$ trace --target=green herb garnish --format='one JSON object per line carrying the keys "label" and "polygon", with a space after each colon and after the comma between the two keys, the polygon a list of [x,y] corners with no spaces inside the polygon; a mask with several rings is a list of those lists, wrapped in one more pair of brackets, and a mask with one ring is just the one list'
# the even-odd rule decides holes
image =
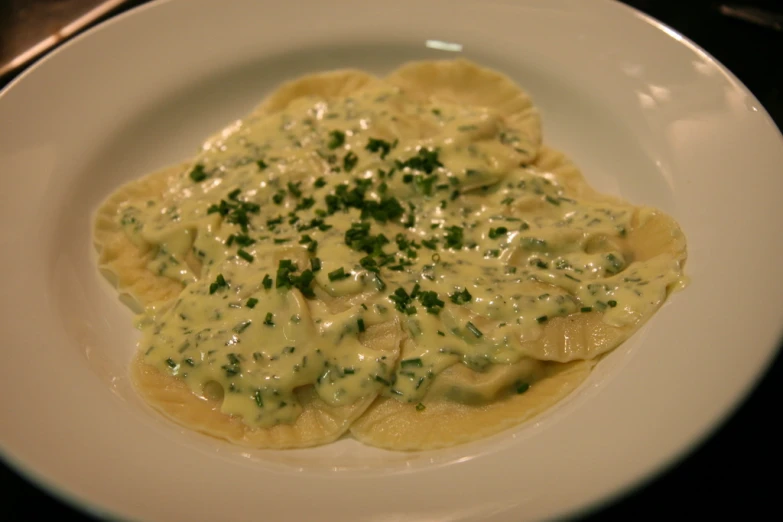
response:
{"label": "green herb garnish", "polygon": [[358,157],[353,152],[349,152],[343,159],[343,168],[345,172],[350,172],[356,165],[358,161]]}
{"label": "green herb garnish", "polygon": [[408,315],[411,315],[416,312],[416,308],[412,304],[414,296],[409,295],[402,287],[398,287],[393,294],[389,296],[390,300],[395,303],[395,308],[399,311]]}
{"label": "green herb garnish", "polygon": [[380,158],[383,159],[387,156],[393,146],[393,145],[386,141],[381,139],[370,138],[365,148],[367,150],[374,153],[380,152]]}
{"label": "green herb garnish", "polygon": [[247,320],[238,324],[232,329],[235,333],[240,334],[246,330],[252,323],[252,321],[251,320]]}
{"label": "green herb garnish", "polygon": [[206,179],[208,176],[204,169],[204,166],[200,164],[196,164],[192,169],[189,174],[190,178],[195,182],[200,182]]}
{"label": "green herb garnish", "polygon": [[423,363],[421,359],[422,358],[412,358],[414,359],[410,359],[402,360],[400,363],[400,367],[403,368],[419,367],[423,367]]}
{"label": "green herb garnish", "polygon": [[439,300],[437,293],[433,291],[421,291],[417,296],[419,300],[425,308],[428,313],[437,315],[442,309],[445,304],[440,298]]}
{"label": "green herb garnish", "polygon": [[300,188],[302,181],[295,183],[289,181],[287,184],[287,187],[290,194],[296,198],[297,198],[301,197],[302,193]]}
{"label": "green herb garnish", "polygon": [[444,166],[439,160],[439,154],[437,150],[432,150],[421,148],[416,155],[403,162],[397,160],[396,165],[398,169],[408,168],[425,172],[430,175],[436,168]]}
{"label": "green herb garnish", "polygon": [[237,255],[248,262],[253,262],[254,258],[255,257],[243,249],[240,248],[237,253]]}
{"label": "green herb garnish", "polygon": [[322,267],[322,263],[320,259],[321,258],[313,257],[315,258],[311,258],[311,268],[312,272],[316,272],[320,271]]}
{"label": "green herb garnish", "polygon": [[507,234],[508,230],[506,227],[499,227],[495,228],[491,228],[489,231],[489,238],[491,239],[495,239],[506,234]]}
{"label": "green herb garnish", "polygon": [[213,294],[221,288],[228,288],[228,284],[224,278],[222,274],[218,274],[216,278],[215,282],[211,283],[209,289],[209,295]]}
{"label": "green herb garnish", "polygon": [[468,321],[466,325],[466,327],[475,337],[479,338],[483,336],[483,334],[472,322]]}
{"label": "green herb garnish", "polygon": [[464,304],[471,301],[472,296],[466,288],[462,290],[449,295],[451,302],[459,305]]}
{"label": "green herb garnish", "polygon": [[341,267],[328,273],[328,277],[329,281],[338,281],[350,277],[350,272],[346,273],[343,267]]}
{"label": "green herb garnish", "polygon": [[448,248],[461,249],[463,246],[464,232],[462,227],[456,226],[451,226],[446,229],[446,234],[444,238]]}
{"label": "green herb garnish", "polygon": [[332,150],[336,149],[341,146],[345,143],[345,133],[341,131],[337,130],[329,131],[329,139],[327,143],[328,149]]}

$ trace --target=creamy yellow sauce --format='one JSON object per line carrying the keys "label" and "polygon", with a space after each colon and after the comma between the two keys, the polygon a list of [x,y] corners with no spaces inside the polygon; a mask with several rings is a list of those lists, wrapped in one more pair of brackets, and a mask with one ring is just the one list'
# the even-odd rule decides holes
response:
{"label": "creamy yellow sauce", "polygon": [[[651,310],[682,275],[679,264],[663,256],[641,261],[629,257],[625,234],[633,223],[643,223],[647,214],[629,205],[568,198],[553,176],[523,164],[520,136],[493,110],[412,100],[391,86],[332,101],[301,97],[280,113],[241,120],[208,141],[181,178],[159,200],[125,204],[118,219],[133,242],[159,245],[149,270],[182,282],[183,292],[174,302],[148,309],[142,318],[144,362],[184,380],[196,395],[222,394],[221,410],[259,428],[295,421],[301,410],[293,390],[311,384],[326,403],[342,406],[379,392],[410,404],[422,402],[440,373],[458,362],[479,370],[523,360],[522,343],[539,338],[548,320],[573,314],[598,314],[612,326],[632,325]],[[374,325],[398,324],[406,338],[401,357],[376,350],[362,339]],[[523,393],[537,372],[532,360],[526,378],[510,383],[510,389]]]}

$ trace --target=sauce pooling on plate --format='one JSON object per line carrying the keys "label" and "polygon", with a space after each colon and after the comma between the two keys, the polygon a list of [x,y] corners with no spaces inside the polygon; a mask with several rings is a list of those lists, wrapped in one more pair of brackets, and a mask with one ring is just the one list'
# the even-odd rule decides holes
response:
{"label": "sauce pooling on plate", "polygon": [[[195,396],[220,400],[219,410],[254,430],[295,423],[304,410],[297,391],[310,386],[320,402],[336,409],[378,396],[424,410],[429,399],[492,401],[533,389],[550,366],[595,357],[617,345],[610,339],[577,339],[558,349],[547,339],[547,329],[564,328],[564,321],[597,321],[618,331],[629,330],[653,313],[682,277],[681,259],[663,250],[649,253],[638,247],[640,230],[660,228],[661,213],[595,194],[579,178],[560,176],[537,165],[538,145],[526,128],[496,108],[419,95],[392,82],[376,82],[343,96],[299,95],[279,111],[258,111],[208,140],[194,160],[173,175],[159,197],[127,199],[117,206],[115,218],[126,238],[136,246],[152,245],[144,269],[182,284],[176,298],[150,304],[140,319],[142,363],[184,383]],[[482,375],[498,367],[515,368],[513,376],[501,378],[500,391],[472,393],[469,379],[437,386],[457,364]]]}

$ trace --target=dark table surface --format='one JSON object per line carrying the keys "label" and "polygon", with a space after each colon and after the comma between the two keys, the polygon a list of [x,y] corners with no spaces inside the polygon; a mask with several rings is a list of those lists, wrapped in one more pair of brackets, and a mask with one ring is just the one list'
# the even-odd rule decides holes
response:
{"label": "dark table surface", "polygon": [[[674,519],[696,518],[709,514],[742,514],[744,519],[774,518],[780,479],[776,478],[781,464],[783,432],[776,418],[783,393],[783,362],[779,355],[752,394],[722,427],[684,460],[644,486],[585,515],[584,520],[632,520],[642,517]],[[774,119],[779,128],[783,127],[783,58],[783,30],[780,19],[770,18],[769,13],[783,15],[783,0],[730,1],[688,0],[623,0],[628,4],[664,22],[700,45],[726,66],[754,93]],[[102,0],[0,0],[0,67],[15,56],[97,5]],[[28,482],[7,466],[0,463],[2,520],[52,519],[66,517],[76,520],[91,520],[87,516],[54,498]],[[96,22],[144,1],[130,0],[100,18]],[[0,78],[0,89],[22,70],[17,69]],[[764,9],[767,15],[754,11],[737,11],[737,8]]]}

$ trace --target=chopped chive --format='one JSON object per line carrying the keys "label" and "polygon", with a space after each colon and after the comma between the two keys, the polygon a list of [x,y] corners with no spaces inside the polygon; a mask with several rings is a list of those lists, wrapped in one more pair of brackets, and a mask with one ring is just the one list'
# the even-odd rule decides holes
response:
{"label": "chopped chive", "polygon": [[460,305],[471,301],[472,296],[466,288],[461,291],[449,295],[451,301],[456,304]]}
{"label": "chopped chive", "polygon": [[254,308],[257,304],[259,299],[253,298],[252,297],[248,299],[246,303],[246,307],[250,308],[250,309]]}
{"label": "chopped chive", "polygon": [[301,184],[301,182],[294,183],[289,181],[287,184],[287,187],[290,194],[296,198],[301,197],[302,193],[300,188]]}
{"label": "chopped chive", "polygon": [[444,301],[440,300],[436,292],[434,291],[424,291],[419,293],[418,293],[417,297],[422,304],[425,308],[428,313],[436,315],[439,313],[445,304]]}
{"label": "chopped chive", "polygon": [[235,333],[240,334],[244,332],[252,323],[252,321],[251,320],[247,320],[242,322],[237,325],[232,329]]}
{"label": "chopped chive", "polygon": [[254,244],[256,241],[245,234],[235,235],[231,234],[234,238],[234,242],[241,246],[248,246]]}
{"label": "chopped chive", "polygon": [[617,301],[613,300],[610,300],[606,302],[612,308],[617,306]]}
{"label": "chopped chive", "polygon": [[209,287],[209,295],[214,294],[218,289],[223,288],[227,288],[228,284],[221,273],[216,278],[215,282],[211,283]]}
{"label": "chopped chive", "polygon": [[411,359],[402,360],[399,367],[403,368],[418,367],[423,367],[423,364],[421,358],[415,358]]}
{"label": "chopped chive", "polygon": [[386,386],[391,386],[391,383],[387,380],[380,376],[376,375],[375,377],[374,375],[374,380]]}
{"label": "chopped chive", "polygon": [[254,394],[254,398],[256,403],[259,408],[263,408],[264,406],[262,397],[261,392],[261,390],[256,390]]}
{"label": "chopped chive", "polygon": [[506,227],[498,227],[496,228],[490,228],[489,233],[489,235],[488,233],[490,239],[495,239],[503,235],[507,234],[508,230]]}
{"label": "chopped chive", "polygon": [[200,182],[206,179],[208,176],[204,169],[204,166],[200,164],[196,164],[192,169],[189,174],[190,178],[195,182]]}
{"label": "chopped chive", "polygon": [[269,274],[266,274],[263,279],[262,282],[263,287],[268,290],[272,287],[273,281]]}
{"label": "chopped chive", "polygon": [[426,408],[424,404],[420,403],[418,403],[415,408],[416,410],[420,412],[425,410]]}
{"label": "chopped chive", "polygon": [[328,273],[328,279],[331,281],[336,281],[344,279],[350,277],[350,273],[345,273],[344,267],[341,267]]}
{"label": "chopped chive", "polygon": [[357,321],[357,326],[359,333],[365,332],[365,324],[363,318],[358,318]]}
{"label": "chopped chive", "polygon": [[524,383],[519,383],[516,388],[516,393],[518,394],[522,394],[526,392],[530,387],[529,383],[522,382]]}
{"label": "chopped chive", "polygon": [[588,306],[587,307],[583,307],[579,310],[584,313],[590,312],[592,311],[592,307]]}
{"label": "chopped chive", "polygon": [[273,320],[273,314],[272,312],[268,312],[265,317],[263,324],[269,326],[275,326],[275,324]]}
{"label": "chopped chive", "polygon": [[167,363],[167,365],[173,369],[175,369],[178,365],[177,363],[170,358],[167,358],[165,362]]}
{"label": "chopped chive", "polygon": [[353,152],[349,152],[343,159],[343,168],[346,172],[350,172],[354,168],[358,161],[358,157]]}
{"label": "chopped chive", "polygon": [[468,321],[466,325],[466,327],[475,337],[479,338],[483,336],[483,334],[472,322]]}
{"label": "chopped chive", "polygon": [[545,322],[548,320],[548,316],[544,315],[537,318],[536,317],[536,321],[540,324]]}
{"label": "chopped chive", "polygon": [[321,270],[322,266],[322,264],[320,258],[314,257],[315,258],[311,258],[311,268],[312,272],[317,272]]}
{"label": "chopped chive", "polygon": [[341,146],[345,143],[345,133],[341,131],[337,130],[329,131],[329,139],[327,143],[327,149],[333,150]]}
{"label": "chopped chive", "polygon": [[380,152],[380,158],[384,160],[386,156],[390,151],[393,145],[386,141],[381,139],[370,138],[365,148],[367,150],[374,153],[376,152]]}
{"label": "chopped chive", "polygon": [[254,258],[255,257],[243,249],[240,248],[237,253],[239,257],[240,257],[249,262],[253,262]]}
{"label": "chopped chive", "polygon": [[409,168],[413,170],[423,171],[427,174],[431,174],[439,167],[443,167],[443,164],[439,160],[439,151],[422,148],[420,148],[416,155],[403,162],[396,160],[396,166],[400,169]]}
{"label": "chopped chive", "polygon": [[236,365],[223,365],[221,368],[225,370],[227,378],[236,375],[240,372],[240,368]]}
{"label": "chopped chive", "polygon": [[462,227],[456,226],[451,226],[445,229],[447,232],[445,236],[446,246],[449,248],[461,249],[463,246],[463,236],[464,232]]}

